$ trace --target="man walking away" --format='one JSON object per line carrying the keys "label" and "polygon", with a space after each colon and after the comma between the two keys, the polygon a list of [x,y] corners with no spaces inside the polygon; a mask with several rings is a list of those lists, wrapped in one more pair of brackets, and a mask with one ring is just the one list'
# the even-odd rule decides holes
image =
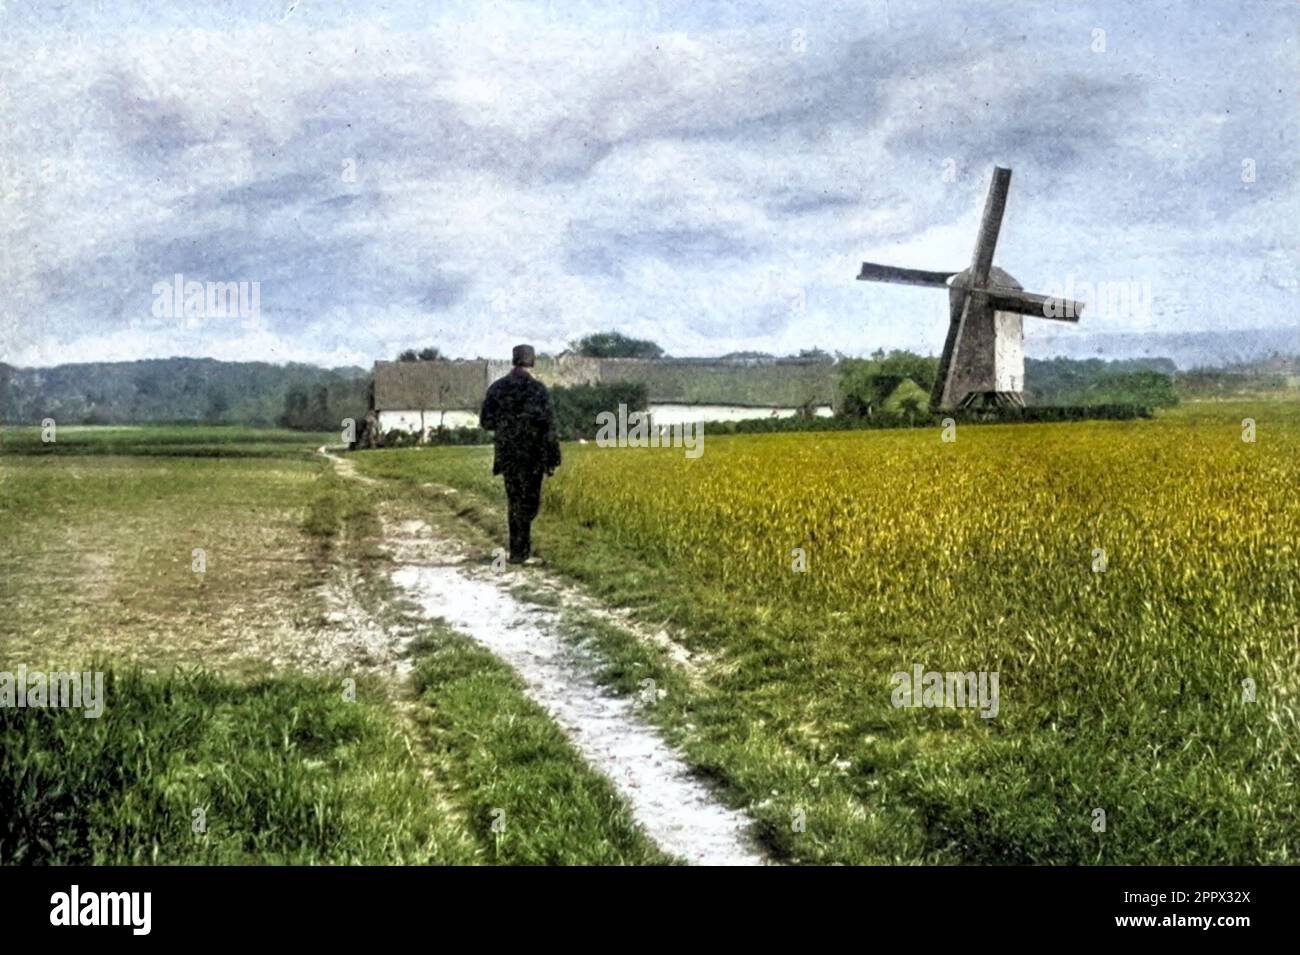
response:
{"label": "man walking away", "polygon": [[509,563],[520,564],[531,558],[531,524],[539,509],[543,476],[552,474],[562,461],[550,397],[546,387],[530,374],[535,362],[534,348],[526,344],[513,348],[511,372],[489,385],[481,410],[480,427],[495,432],[493,474],[503,474],[508,504]]}

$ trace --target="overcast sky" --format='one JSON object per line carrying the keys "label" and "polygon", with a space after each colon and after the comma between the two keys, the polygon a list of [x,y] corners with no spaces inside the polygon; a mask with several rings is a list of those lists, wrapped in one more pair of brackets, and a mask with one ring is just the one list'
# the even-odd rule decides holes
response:
{"label": "overcast sky", "polygon": [[[933,269],[965,268],[993,164],[1015,169],[996,263],[1034,292],[1062,291],[1067,283],[1137,283],[1138,301],[1085,313],[1081,327],[1094,333],[1292,327],[1300,343],[1300,3],[1214,2],[751,2],[563,3],[395,2],[346,5],[313,0],[0,2],[0,360],[25,365],[179,355],[357,365],[431,343],[456,356],[504,356],[517,340],[555,351],[583,333],[610,328],[656,340],[675,355],[822,348],[860,355],[881,346],[939,351],[948,314],[943,293],[853,281],[862,259]],[[153,288],[180,273],[187,281],[260,283],[260,320],[157,318]],[[1028,339],[1062,330],[1054,323],[1026,320]]]}

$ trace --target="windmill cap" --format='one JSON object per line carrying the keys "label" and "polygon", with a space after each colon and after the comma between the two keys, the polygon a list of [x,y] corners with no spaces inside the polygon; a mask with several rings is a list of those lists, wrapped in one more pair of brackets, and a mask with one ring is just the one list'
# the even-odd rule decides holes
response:
{"label": "windmill cap", "polygon": [[535,363],[535,351],[532,345],[522,344],[514,347],[512,353],[512,362],[514,366],[521,366],[532,367]]}

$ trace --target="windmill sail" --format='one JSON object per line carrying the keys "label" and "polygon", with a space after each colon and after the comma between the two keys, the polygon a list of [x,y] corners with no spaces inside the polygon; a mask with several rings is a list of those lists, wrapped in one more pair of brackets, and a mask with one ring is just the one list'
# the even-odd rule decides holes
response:
{"label": "windmill sail", "polygon": [[996,310],[1042,318],[1073,322],[1078,320],[1085,303],[1058,297],[994,287],[986,291],[990,302]]}
{"label": "windmill sail", "polygon": [[946,287],[949,281],[956,273],[904,268],[893,266],[864,262],[857,280],[897,283],[933,287]]}
{"label": "windmill sail", "polygon": [[988,280],[1007,200],[1011,170],[1003,167],[995,167],[988,193],[974,252],[971,270],[971,285],[984,286]]}

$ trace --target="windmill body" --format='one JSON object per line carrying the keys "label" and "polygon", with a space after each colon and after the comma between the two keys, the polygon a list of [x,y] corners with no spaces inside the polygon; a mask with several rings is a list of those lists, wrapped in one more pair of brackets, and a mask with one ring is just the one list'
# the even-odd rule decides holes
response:
{"label": "windmill body", "polygon": [[[968,269],[954,276],[950,288],[950,326],[957,330],[952,352],[947,361],[947,372],[939,377],[944,390],[936,389],[938,400],[937,407],[948,408],[959,406],[971,395],[978,395],[981,402],[1023,406],[1024,372],[1023,315],[990,307],[973,307],[963,316],[972,270]],[[994,267],[990,270],[989,285],[1008,290],[1021,290],[1022,286],[1002,269]]]}

